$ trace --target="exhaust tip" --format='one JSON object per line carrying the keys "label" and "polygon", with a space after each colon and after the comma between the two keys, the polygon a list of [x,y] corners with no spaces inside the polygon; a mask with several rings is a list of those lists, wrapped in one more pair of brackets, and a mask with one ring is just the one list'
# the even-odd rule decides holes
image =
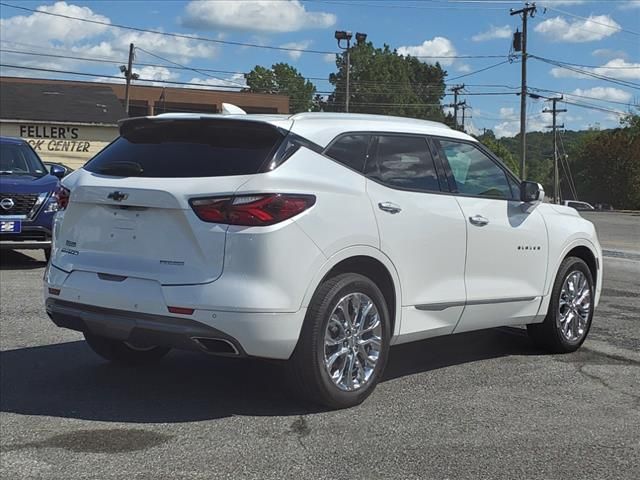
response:
{"label": "exhaust tip", "polygon": [[228,340],[220,338],[212,338],[194,337],[193,339],[202,349],[208,353],[220,355],[229,355],[238,356],[240,353],[234,344]]}

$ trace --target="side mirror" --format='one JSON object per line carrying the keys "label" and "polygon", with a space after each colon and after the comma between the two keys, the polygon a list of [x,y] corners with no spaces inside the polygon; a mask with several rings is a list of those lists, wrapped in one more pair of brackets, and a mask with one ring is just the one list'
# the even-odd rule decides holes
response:
{"label": "side mirror", "polygon": [[49,173],[54,176],[60,179],[61,179],[65,176],[65,172],[66,172],[65,168],[59,165],[51,165]]}
{"label": "side mirror", "polygon": [[526,203],[533,204],[541,203],[544,199],[545,193],[543,188],[541,184],[534,182],[527,181],[523,181],[520,186],[520,196],[521,201]]}

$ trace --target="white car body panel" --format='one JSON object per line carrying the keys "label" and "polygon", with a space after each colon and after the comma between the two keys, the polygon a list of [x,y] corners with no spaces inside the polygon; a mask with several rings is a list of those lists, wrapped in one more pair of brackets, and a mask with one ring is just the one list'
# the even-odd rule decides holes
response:
{"label": "white car body panel", "polygon": [[[535,319],[544,290],[547,266],[548,241],[545,224],[537,209],[527,211],[520,202],[491,199],[483,199],[458,196],[457,200],[466,218],[467,236],[465,281],[467,294],[465,311],[455,332],[462,332],[479,328],[483,325],[494,326],[508,324],[520,325],[530,323]],[[469,219],[477,215],[481,216],[489,222],[483,226],[475,226]],[[514,314],[505,316],[506,311]]]}
{"label": "white car body panel", "polygon": [[[454,196],[391,189],[372,180],[367,180],[367,190],[376,217],[380,240],[380,249],[394,261],[403,287],[401,301],[403,307],[451,302],[463,305],[465,300],[465,284],[464,280],[466,235],[465,221]],[[419,339],[421,331],[425,337],[434,329],[442,333],[451,333],[458,321],[462,308],[457,309],[457,317],[451,308],[417,310],[413,308],[408,316],[403,309],[403,320],[400,335],[413,339]],[[399,206],[402,210],[395,214],[382,211],[377,204],[386,202]]]}
{"label": "white car body panel", "polygon": [[[248,355],[287,360],[295,348],[313,293],[336,265],[358,256],[373,259],[386,269],[393,284],[395,303],[392,343],[401,343],[434,336],[497,326],[539,322],[544,320],[557,270],[564,257],[575,247],[587,248],[597,260],[595,305],[602,289],[602,253],[593,225],[579,216],[574,209],[543,204],[527,205],[522,202],[398,190],[378,183],[308,148],[302,147],[280,165],[267,173],[221,177],[171,178],[110,177],[79,169],[63,179],[63,185],[72,191],[69,208],[56,214],[52,258],[45,277],[45,298],[103,308],[191,320],[216,329],[236,339]],[[430,135],[476,142],[472,137],[434,122],[363,115],[323,114],[239,115],[210,116],[232,120],[265,122],[326,147],[335,137],[346,132],[382,132]],[[295,217],[268,227],[242,227],[203,222],[195,214],[188,200],[200,197],[245,195],[262,193],[285,193],[315,195],[316,204]],[[205,115],[167,114],[156,117],[160,120],[209,118]],[[403,209],[397,214],[382,211],[377,204],[390,201]],[[484,215],[490,224],[480,227],[469,224],[469,216]],[[169,306],[192,308],[192,315],[168,313]],[[126,192],[127,198],[117,203],[107,197],[112,191]]]}

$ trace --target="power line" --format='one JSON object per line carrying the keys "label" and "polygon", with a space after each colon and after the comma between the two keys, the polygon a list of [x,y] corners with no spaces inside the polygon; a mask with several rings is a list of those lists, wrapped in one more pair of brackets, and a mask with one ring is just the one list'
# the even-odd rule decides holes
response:
{"label": "power line", "polygon": [[319,54],[336,54],[336,52],[305,49],[289,47],[280,47],[239,42],[221,40],[198,36],[194,36],[183,34],[166,32],[101,21],[73,16],[64,14],[49,12],[11,4],[0,1],[0,5],[7,7],[39,14],[46,15],[73,20],[110,27],[146,33],[150,33],[169,37],[208,42],[218,44],[239,46],[291,52],[295,52]]}
{"label": "power line", "polygon": [[161,60],[172,64],[183,69],[191,70],[192,71],[206,76],[214,79],[233,83],[234,84],[243,88],[245,88],[245,86],[233,81],[227,80],[222,80],[214,76],[203,70],[198,69],[186,66],[174,61],[165,58],[154,53],[148,51],[140,47],[136,47],[136,50],[146,53],[146,54]]}
{"label": "power line", "polygon": [[594,24],[598,25],[618,31],[640,36],[640,33],[617,26],[615,26],[605,23],[594,20],[591,18],[584,17],[573,13],[545,5],[545,8],[548,10],[554,11],[562,14],[590,22]]}
{"label": "power line", "polygon": [[[247,72],[236,71],[218,70],[213,69],[188,67],[160,56],[140,47],[135,48],[162,60],[174,64],[172,65],[166,65],[140,62],[136,62],[136,66],[162,68],[194,71],[206,75],[204,72],[208,72],[237,75],[246,75]],[[10,53],[18,55],[23,55],[45,57],[110,64],[117,65],[126,63],[126,60],[99,58],[91,58],[49,53],[42,53],[0,48],[0,52]],[[400,82],[383,82],[371,80],[360,80],[362,81],[352,82],[353,85],[377,85],[386,86],[391,85],[406,86],[426,88],[444,88],[439,84],[420,84],[412,83],[408,84]],[[329,81],[329,78],[317,77],[303,77],[307,80],[324,81]],[[482,71],[507,62],[507,61],[479,70]],[[515,88],[501,85],[495,85],[496,87]],[[494,86],[478,84],[474,86]],[[467,75],[471,75],[480,71],[468,73]],[[450,81],[460,77],[455,77],[446,81]],[[39,46],[31,45],[35,48],[40,48]],[[212,76],[210,77],[218,79],[218,77]]]}
{"label": "power line", "polygon": [[599,74],[590,71],[577,68],[556,61],[533,55],[529,56],[533,58],[548,64],[556,66],[562,68],[591,77],[606,81],[623,86],[636,89],[640,89],[640,84]]}
{"label": "power line", "polygon": [[505,60],[503,61],[478,70],[454,77],[448,79],[448,81],[451,81],[466,77],[480,73],[497,67],[510,62],[508,61],[510,60]]}

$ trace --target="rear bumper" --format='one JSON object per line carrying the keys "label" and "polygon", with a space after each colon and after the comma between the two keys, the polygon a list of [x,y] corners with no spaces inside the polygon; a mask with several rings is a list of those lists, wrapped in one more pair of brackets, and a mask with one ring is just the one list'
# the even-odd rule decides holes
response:
{"label": "rear bumper", "polygon": [[138,345],[159,345],[188,350],[199,350],[219,355],[234,356],[247,356],[242,347],[236,339],[216,329],[193,320],[175,317],[123,311],[48,298],[46,302],[46,312],[57,326],[113,339],[125,341]]}
{"label": "rear bumper", "polygon": [[[154,281],[134,278],[103,280],[97,274],[89,272],[74,272],[69,274],[50,264],[45,271],[44,292],[47,312],[56,325],[141,345],[162,345],[182,349],[203,351],[216,354],[227,354],[284,360],[288,359],[296,346],[306,312],[306,307],[293,312],[254,311],[224,308],[216,305],[196,306],[191,315],[169,314],[168,306],[190,306],[183,297],[181,302],[175,303],[165,287]],[[212,285],[194,285],[188,288],[195,295],[203,295]],[[222,345],[211,340],[219,339],[233,347],[234,351],[218,351]],[[187,287],[180,287],[184,294]]]}

